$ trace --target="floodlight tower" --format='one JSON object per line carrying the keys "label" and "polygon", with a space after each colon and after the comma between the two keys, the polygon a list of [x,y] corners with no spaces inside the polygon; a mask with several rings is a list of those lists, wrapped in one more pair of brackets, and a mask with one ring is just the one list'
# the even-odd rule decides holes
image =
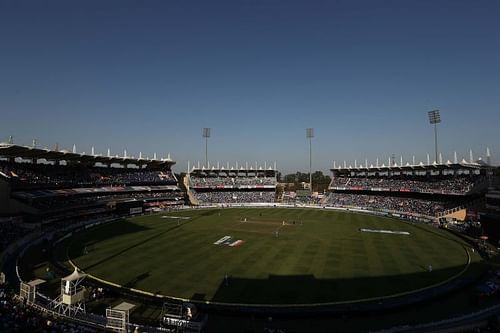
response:
{"label": "floodlight tower", "polygon": [[428,112],[429,120],[431,125],[434,125],[435,143],[435,160],[437,164],[438,162],[438,151],[437,132],[437,124],[442,122],[441,121],[440,114],[439,110],[436,109]]}
{"label": "floodlight tower", "polygon": [[311,193],[313,191],[312,184],[312,139],[314,136],[314,128],[307,128],[306,131],[306,138],[309,139],[309,154],[309,171],[310,177],[309,175],[310,180],[309,185],[310,185],[310,189]]}
{"label": "floodlight tower", "polygon": [[208,168],[208,138],[210,138],[211,134],[211,128],[203,128],[202,135],[203,138],[205,138],[205,167]]}

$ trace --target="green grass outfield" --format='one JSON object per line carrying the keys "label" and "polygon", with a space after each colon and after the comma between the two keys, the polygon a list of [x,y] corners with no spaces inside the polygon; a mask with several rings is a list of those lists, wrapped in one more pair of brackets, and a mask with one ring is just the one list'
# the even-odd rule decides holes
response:
{"label": "green grass outfield", "polygon": [[[248,208],[190,210],[132,218],[97,227],[76,235],[67,242],[69,256],[79,268],[99,278],[128,287],[175,297],[233,303],[274,304],[298,304],[349,301],[390,295],[416,290],[440,283],[462,272],[467,265],[468,255],[461,241],[450,234],[431,226],[414,225],[393,219],[361,214],[320,209]],[[212,243],[227,235],[245,242],[239,247],[220,246]],[[410,232],[410,236],[361,232],[360,228],[379,229]],[[473,263],[481,260],[477,254],[471,253]],[[163,218],[164,215],[190,218],[186,219]],[[432,272],[428,272],[428,265],[432,265]],[[225,282],[226,274],[230,278]]]}

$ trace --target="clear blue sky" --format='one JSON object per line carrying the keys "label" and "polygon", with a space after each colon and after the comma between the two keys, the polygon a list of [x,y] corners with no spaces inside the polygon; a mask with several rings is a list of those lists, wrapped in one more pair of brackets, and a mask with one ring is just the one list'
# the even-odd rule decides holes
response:
{"label": "clear blue sky", "polygon": [[425,161],[427,152],[433,153],[433,132],[427,118],[427,110],[440,109],[443,122],[439,128],[440,149],[448,160],[456,149],[461,158],[472,148],[477,157],[489,146],[496,162],[500,156],[500,1],[424,1],[299,1],[277,0],[185,1],[4,1],[0,2],[0,142],[13,135],[16,143],[29,144],[34,137],[44,146],[69,148],[75,143],[79,151],[90,152],[91,145],[104,154],[110,147],[113,154],[122,154],[124,149],[131,155],[169,152],[178,163],[174,171],[186,170],[187,161],[203,161],[205,148],[201,133],[203,127],[212,127],[212,137],[209,141],[209,156],[211,161],[275,161],[284,173],[308,169],[309,146],[305,136],[305,127],[314,127],[316,136],[313,141],[313,169],[327,170],[334,161],[386,160],[392,154]]}

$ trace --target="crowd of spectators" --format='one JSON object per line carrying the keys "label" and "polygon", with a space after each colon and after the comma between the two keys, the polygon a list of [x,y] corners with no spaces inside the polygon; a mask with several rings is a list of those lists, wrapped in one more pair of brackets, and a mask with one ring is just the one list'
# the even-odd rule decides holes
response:
{"label": "crowd of spectators", "polygon": [[369,208],[379,210],[384,210],[408,213],[416,213],[429,216],[434,216],[439,212],[444,211],[444,203],[440,202],[419,199],[409,198],[393,197],[378,195],[367,195],[340,193],[336,192],[330,194],[323,204],[330,206],[353,207]]}
{"label": "crowd of spectators", "polygon": [[193,191],[197,199],[201,204],[215,203],[227,203],[229,204],[234,203],[271,203],[275,201],[275,192],[273,191],[221,191],[199,192]]}
{"label": "crowd of spectators", "polygon": [[120,173],[112,174],[108,175],[100,173],[94,173],[92,174],[94,181],[93,183],[98,185],[121,184],[176,184],[176,181],[172,173],[173,172],[144,170],[140,171],[133,171],[135,170],[130,168],[131,172]]}
{"label": "crowd of spectators", "polygon": [[16,240],[20,238],[29,232],[29,229],[27,229],[20,223],[16,221],[12,221],[5,219],[7,220],[0,220],[0,253]]}
{"label": "crowd of spectators", "polygon": [[47,218],[42,220],[43,229],[45,232],[49,231],[62,230],[69,226],[75,227],[73,226],[80,224],[84,224],[89,221],[106,220],[110,220],[118,217],[118,215],[108,209],[104,208],[97,209],[93,209],[78,211],[68,211],[59,215]]}
{"label": "crowd of spectators", "polygon": [[277,182],[276,177],[204,177],[190,176],[191,183],[191,187],[197,188],[198,187],[228,186],[248,186],[269,185],[276,186]]}
{"label": "crowd of spectators", "polygon": [[174,176],[170,170],[158,170],[140,169],[128,168],[130,169],[107,167],[85,167],[80,165],[70,166],[61,166],[45,164],[17,163],[9,163],[5,162],[0,162],[0,176],[7,179],[11,182],[14,189],[19,188],[48,188],[53,187],[57,188],[108,185],[158,184],[176,184],[177,182]]}
{"label": "crowd of spectators", "polygon": [[481,178],[466,176],[462,176],[458,177],[442,178],[437,179],[417,178],[390,178],[354,177],[350,178],[346,177],[334,177],[329,187],[348,188],[356,188],[371,189],[375,188],[393,191],[420,192],[431,192],[451,194],[464,194],[471,190],[472,188]]}
{"label": "crowd of spectators", "polygon": [[190,175],[190,184],[193,194],[201,204],[216,203],[271,203],[275,201],[275,191],[258,191],[260,190],[248,191],[196,191],[196,189],[205,188],[232,187],[236,188],[243,187],[250,187],[269,186],[274,187],[278,184],[276,177],[255,176],[230,176],[224,177],[222,176],[206,177],[198,175]]}
{"label": "crowd of spectators", "polygon": [[48,316],[44,313],[35,309],[28,307],[23,303],[14,298],[14,294],[7,290],[6,286],[2,284],[0,286],[0,332],[13,333],[23,333],[27,332],[40,333],[92,333],[98,331],[91,328],[83,327],[74,323],[66,322],[54,319]]}
{"label": "crowd of spectators", "polygon": [[85,207],[95,205],[103,205],[115,201],[121,201],[131,199],[148,199],[171,200],[175,200],[179,198],[183,198],[183,194],[178,191],[164,191],[162,192],[137,192],[123,193],[111,195],[81,196],[75,196],[67,197],[63,196],[59,197],[45,197],[34,200],[31,203],[32,206],[45,212],[49,212],[52,210],[65,210],[72,208]]}

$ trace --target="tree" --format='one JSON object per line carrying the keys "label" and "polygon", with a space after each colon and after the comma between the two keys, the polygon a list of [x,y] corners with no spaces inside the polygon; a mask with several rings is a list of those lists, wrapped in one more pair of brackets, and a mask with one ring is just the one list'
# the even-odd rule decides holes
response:
{"label": "tree", "polygon": [[295,178],[295,174],[288,174],[284,176],[284,179],[283,177],[285,183],[296,183]]}
{"label": "tree", "polygon": [[[288,184],[294,183],[294,187],[287,186],[286,190],[292,190],[292,188],[300,188],[300,183],[309,183],[309,173],[303,173],[298,171],[292,174],[288,174],[283,177],[284,182]],[[313,190],[315,191],[322,192],[326,190],[331,181],[331,177],[327,175],[323,175],[322,171],[316,171],[312,174]]]}

